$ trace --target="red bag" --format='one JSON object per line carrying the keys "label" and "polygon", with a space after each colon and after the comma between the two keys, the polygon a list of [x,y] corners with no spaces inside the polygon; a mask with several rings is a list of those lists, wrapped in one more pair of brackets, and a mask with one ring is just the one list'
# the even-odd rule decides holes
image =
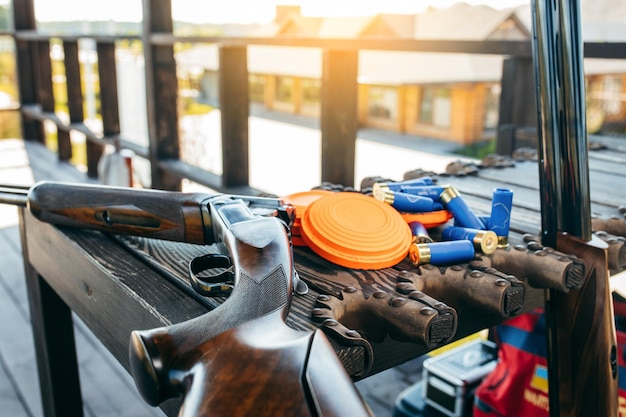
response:
{"label": "red bag", "polygon": [[537,310],[514,318],[497,327],[494,332],[495,340],[499,348],[498,354],[499,362],[495,369],[483,381],[476,390],[473,416],[478,417],[547,417],[549,405],[548,393],[546,332],[545,317],[542,310]]}
{"label": "red bag", "polygon": [[[531,312],[511,319],[496,328],[494,332],[495,340],[499,348],[498,356],[499,362],[493,372],[488,375],[476,389],[473,413],[473,417],[549,417],[549,412],[546,333],[545,316],[541,308]],[[626,417],[626,300],[613,293],[618,351],[618,409],[620,417]]]}

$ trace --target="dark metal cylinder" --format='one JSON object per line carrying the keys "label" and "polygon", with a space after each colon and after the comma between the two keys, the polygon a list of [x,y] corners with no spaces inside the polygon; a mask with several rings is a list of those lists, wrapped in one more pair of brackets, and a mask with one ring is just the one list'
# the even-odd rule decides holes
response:
{"label": "dark metal cylinder", "polygon": [[544,245],[555,246],[557,232],[567,232],[584,240],[591,240],[589,176],[582,44],[579,1],[533,0],[533,53],[535,61],[535,72],[538,119],[539,159],[543,239]]}

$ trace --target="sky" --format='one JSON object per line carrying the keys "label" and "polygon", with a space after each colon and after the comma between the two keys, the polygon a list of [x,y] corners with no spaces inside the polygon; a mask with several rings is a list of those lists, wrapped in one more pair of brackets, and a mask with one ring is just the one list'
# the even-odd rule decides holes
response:
{"label": "sky", "polygon": [[[276,4],[300,4],[303,15],[316,16],[373,15],[379,13],[416,13],[430,6],[447,7],[460,0],[292,0],[172,0],[174,19],[197,23],[268,23],[274,16]],[[111,0],[105,1],[65,0],[35,0],[35,11],[37,20],[46,21],[73,20],[102,20],[141,21],[142,4],[141,0]],[[502,8],[516,6],[522,4],[529,4],[529,0],[463,0],[468,4],[485,4],[495,8]],[[0,4],[7,1],[0,0]]]}

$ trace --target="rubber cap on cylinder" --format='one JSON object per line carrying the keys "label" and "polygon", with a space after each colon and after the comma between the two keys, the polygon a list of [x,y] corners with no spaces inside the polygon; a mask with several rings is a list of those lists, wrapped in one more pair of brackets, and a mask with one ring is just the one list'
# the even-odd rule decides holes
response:
{"label": "rubber cap on cylinder", "polygon": [[308,207],[301,220],[302,236],[309,247],[320,256],[336,264],[353,269],[379,269],[394,266],[406,257],[412,240],[410,228],[397,211],[387,204],[365,195],[352,192],[341,192],[318,199]]}

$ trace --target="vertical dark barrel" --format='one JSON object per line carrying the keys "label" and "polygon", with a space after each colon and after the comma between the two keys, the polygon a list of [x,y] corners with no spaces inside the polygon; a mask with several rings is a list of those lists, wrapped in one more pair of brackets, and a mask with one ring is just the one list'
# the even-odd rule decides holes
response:
{"label": "vertical dark barrel", "polygon": [[546,290],[546,308],[548,359],[549,405],[551,417],[581,417],[593,415],[617,415],[617,368],[615,330],[611,294],[608,285],[606,246],[600,245],[591,233],[590,193],[584,81],[580,0],[532,0],[533,28],[533,52],[538,116],[539,168],[542,220],[542,240],[544,244],[583,259],[587,271],[581,287],[564,292],[556,290]]}
{"label": "vertical dark barrel", "polygon": [[540,166],[540,180],[543,240],[546,245],[555,246],[557,231],[565,231],[584,240],[591,240],[591,220],[587,139],[585,113],[585,94],[579,0],[533,0],[533,50],[535,68]]}

